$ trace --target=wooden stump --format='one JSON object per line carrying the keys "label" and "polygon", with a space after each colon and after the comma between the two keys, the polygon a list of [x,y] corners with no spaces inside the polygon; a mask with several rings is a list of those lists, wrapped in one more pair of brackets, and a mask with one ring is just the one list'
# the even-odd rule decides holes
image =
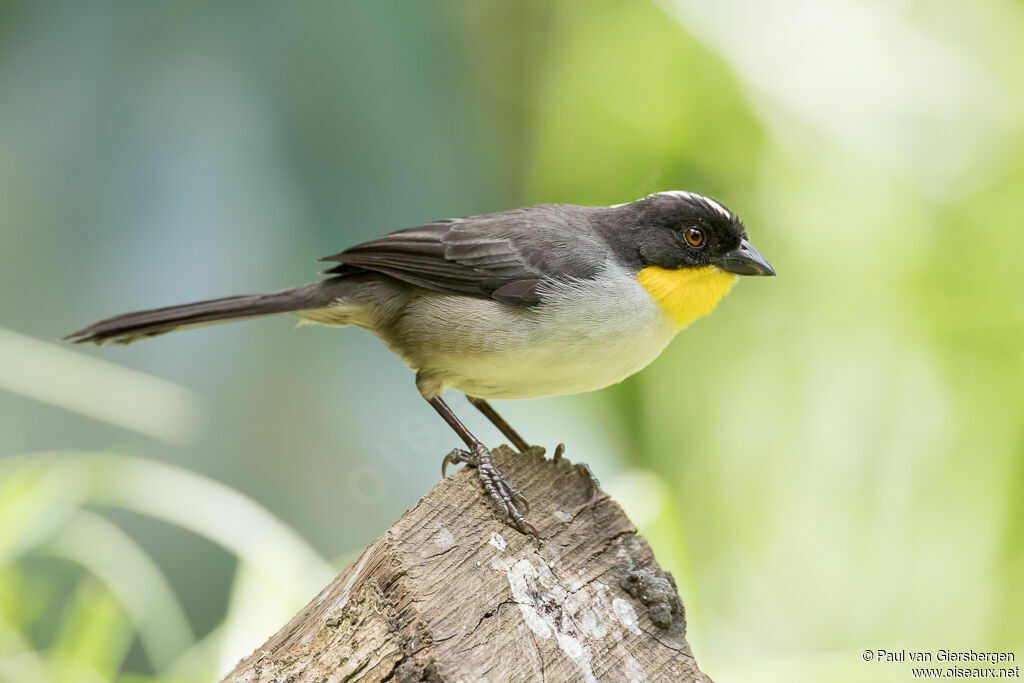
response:
{"label": "wooden stump", "polygon": [[282,629],[232,671],[224,680],[239,683],[367,681],[630,681],[711,681],[698,669],[686,640],[684,611],[671,576],[659,568],[648,545],[615,502],[603,494],[589,496],[585,478],[565,460],[547,461],[538,447],[520,455],[503,446],[494,451],[496,463],[532,502],[529,516],[543,539],[539,542],[502,524],[483,498],[473,469],[465,469],[438,483],[417,505],[407,512]]}

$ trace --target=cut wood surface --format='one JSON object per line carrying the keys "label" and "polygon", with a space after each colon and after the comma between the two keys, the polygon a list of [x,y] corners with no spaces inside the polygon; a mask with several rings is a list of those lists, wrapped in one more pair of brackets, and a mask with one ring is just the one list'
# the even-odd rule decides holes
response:
{"label": "cut wood surface", "polygon": [[549,461],[537,447],[522,455],[502,446],[494,451],[496,463],[530,500],[529,518],[539,530],[541,542],[505,526],[483,498],[473,469],[464,469],[440,482],[262,647],[240,662],[224,680],[237,683],[281,683],[353,681],[492,681],[710,681],[698,668],[685,638],[685,615],[672,578],[657,565],[649,547],[618,505],[603,493],[591,496],[585,478],[567,460]]}

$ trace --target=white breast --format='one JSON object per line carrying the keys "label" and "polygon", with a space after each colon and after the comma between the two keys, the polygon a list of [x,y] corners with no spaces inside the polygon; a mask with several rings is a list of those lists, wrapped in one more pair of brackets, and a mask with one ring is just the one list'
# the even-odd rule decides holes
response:
{"label": "white breast", "polygon": [[675,335],[675,328],[635,278],[615,267],[594,279],[550,286],[543,303],[531,308],[509,306],[494,301],[429,293],[411,301],[388,344],[439,388],[450,387],[481,398],[526,398],[595,390],[623,380],[654,360]]}

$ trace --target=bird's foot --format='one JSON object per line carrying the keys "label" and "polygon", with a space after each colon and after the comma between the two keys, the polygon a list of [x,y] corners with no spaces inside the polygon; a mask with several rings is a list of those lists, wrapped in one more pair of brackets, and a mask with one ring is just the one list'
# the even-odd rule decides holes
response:
{"label": "bird's foot", "polygon": [[445,456],[442,462],[442,478],[446,477],[446,470],[448,465],[466,464],[473,467],[478,465],[477,459],[469,452],[463,449],[455,448]]}
{"label": "bird's foot", "polygon": [[525,517],[529,510],[528,501],[514,485],[506,479],[504,474],[495,465],[490,451],[481,444],[476,444],[471,452],[460,449],[455,449],[445,456],[442,465],[442,475],[444,475],[448,464],[464,463],[477,469],[478,476],[485,494],[502,515],[506,524],[525,534],[529,534],[539,539],[539,532]]}
{"label": "bird's foot", "polygon": [[[600,483],[587,464],[583,463],[576,463],[571,466],[586,480],[590,503],[600,492]],[[556,463],[560,462],[563,458],[565,449],[564,443],[559,443],[556,447],[552,460]]]}

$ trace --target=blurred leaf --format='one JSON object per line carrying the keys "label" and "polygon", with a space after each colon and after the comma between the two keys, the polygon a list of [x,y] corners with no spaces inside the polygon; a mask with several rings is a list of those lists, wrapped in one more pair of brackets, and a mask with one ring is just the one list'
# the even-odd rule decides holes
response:
{"label": "blurred leaf", "polygon": [[169,382],[53,344],[0,328],[0,388],[156,438],[173,442],[181,442],[189,439],[199,422],[199,399],[190,392]]}
{"label": "blurred leaf", "polygon": [[[0,560],[11,562],[26,554],[51,555],[77,562],[107,586],[137,633],[155,670],[175,672],[184,678],[230,666],[251,649],[254,640],[270,634],[276,624],[287,618],[336,573],[334,569],[281,522],[244,496],[208,479],[168,465],[107,453],[48,453],[0,459],[0,520],[8,520],[20,535],[7,540],[7,555],[0,553]],[[186,528],[228,548],[239,557],[239,580],[224,626],[208,636],[197,650],[187,619],[166,579],[145,552],[112,522],[81,506],[98,504],[131,510]],[[0,595],[16,595],[3,616],[25,626],[32,611],[43,609],[49,600],[45,592],[20,590],[26,581],[14,566],[0,572]],[[118,639],[113,634],[110,654],[70,646],[60,666],[74,668],[74,675],[114,675],[99,661],[117,650]],[[117,622],[92,593],[83,593],[72,601],[66,622],[76,625],[94,618]],[[67,625],[60,636],[70,643],[77,638]]]}
{"label": "blurred leaf", "polygon": [[[0,619],[10,628],[26,633],[40,616],[52,598],[54,590],[45,577],[29,574],[16,565],[0,566]],[[4,647],[0,647],[0,654],[5,653]]]}
{"label": "blurred leaf", "polygon": [[70,522],[42,549],[43,553],[55,555],[81,564],[106,585],[109,590],[120,602],[121,607],[138,631],[143,646],[153,666],[159,671],[195,641],[188,621],[169,584],[159,570],[141,548],[117,527],[102,517],[86,510],[80,510]]}
{"label": "blurred leaf", "polygon": [[91,670],[101,680],[113,680],[132,642],[134,631],[130,620],[114,596],[94,581],[88,579],[81,582],[76,592],[68,603],[50,654],[53,659],[53,669],[58,680],[81,680],[82,670]]}

